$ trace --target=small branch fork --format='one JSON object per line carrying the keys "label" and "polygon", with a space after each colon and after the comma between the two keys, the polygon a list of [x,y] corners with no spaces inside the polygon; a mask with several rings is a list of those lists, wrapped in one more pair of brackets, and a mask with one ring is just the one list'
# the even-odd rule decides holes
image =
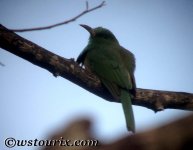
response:
{"label": "small branch fork", "polygon": [[86,14],[97,9],[101,8],[101,7],[105,6],[105,1],[104,1],[98,5],[94,7],[89,9],[89,4],[87,0],[86,3],[86,9],[76,16],[72,18],[59,23],[54,24],[47,26],[33,28],[21,29],[8,29],[11,30],[14,32],[22,32],[33,31],[44,30],[49,29],[60,26],[66,24],[67,24],[76,20]]}

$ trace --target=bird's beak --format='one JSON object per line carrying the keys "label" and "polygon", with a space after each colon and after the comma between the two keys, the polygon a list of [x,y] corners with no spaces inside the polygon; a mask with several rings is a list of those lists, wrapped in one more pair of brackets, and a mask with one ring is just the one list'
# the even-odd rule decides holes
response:
{"label": "bird's beak", "polygon": [[89,32],[92,37],[96,36],[95,35],[95,33],[93,29],[87,25],[81,24],[80,25],[80,26],[87,30]]}

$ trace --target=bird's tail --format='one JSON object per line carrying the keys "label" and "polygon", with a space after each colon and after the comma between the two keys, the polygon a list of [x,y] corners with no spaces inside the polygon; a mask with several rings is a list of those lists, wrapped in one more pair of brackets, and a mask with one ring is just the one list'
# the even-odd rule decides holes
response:
{"label": "bird's tail", "polygon": [[131,100],[131,96],[127,91],[123,90],[121,90],[121,95],[120,99],[121,97],[121,101],[123,108],[123,109],[125,116],[127,127],[128,130],[133,132],[134,134],[135,130],[135,123],[133,111],[132,106]]}

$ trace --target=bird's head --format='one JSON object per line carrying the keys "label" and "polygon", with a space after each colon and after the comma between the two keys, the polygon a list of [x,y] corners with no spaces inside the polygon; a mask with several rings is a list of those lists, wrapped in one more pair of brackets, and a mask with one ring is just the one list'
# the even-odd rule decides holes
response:
{"label": "bird's head", "polygon": [[80,24],[80,26],[81,26],[85,29],[90,33],[90,37],[91,41],[93,39],[101,39],[110,40],[115,42],[119,42],[118,41],[114,35],[111,31],[105,28],[100,27],[94,28],[89,27],[88,25]]}

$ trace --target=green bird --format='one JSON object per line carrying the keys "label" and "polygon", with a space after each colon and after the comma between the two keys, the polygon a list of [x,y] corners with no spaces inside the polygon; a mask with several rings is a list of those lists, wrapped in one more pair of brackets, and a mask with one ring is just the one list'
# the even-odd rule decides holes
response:
{"label": "green bird", "polygon": [[127,127],[129,131],[135,132],[135,124],[134,117],[131,100],[135,95],[136,91],[136,87],[134,75],[135,65],[135,58],[132,53],[121,46],[116,38],[112,32],[107,29],[101,27],[93,28],[86,25],[79,25],[86,29],[90,34],[88,45],[84,49],[80,54],[77,59],[77,63],[84,65],[86,69],[88,69],[92,72],[98,76],[102,83],[109,91],[113,97],[115,101],[121,101],[123,108],[125,116]]}

